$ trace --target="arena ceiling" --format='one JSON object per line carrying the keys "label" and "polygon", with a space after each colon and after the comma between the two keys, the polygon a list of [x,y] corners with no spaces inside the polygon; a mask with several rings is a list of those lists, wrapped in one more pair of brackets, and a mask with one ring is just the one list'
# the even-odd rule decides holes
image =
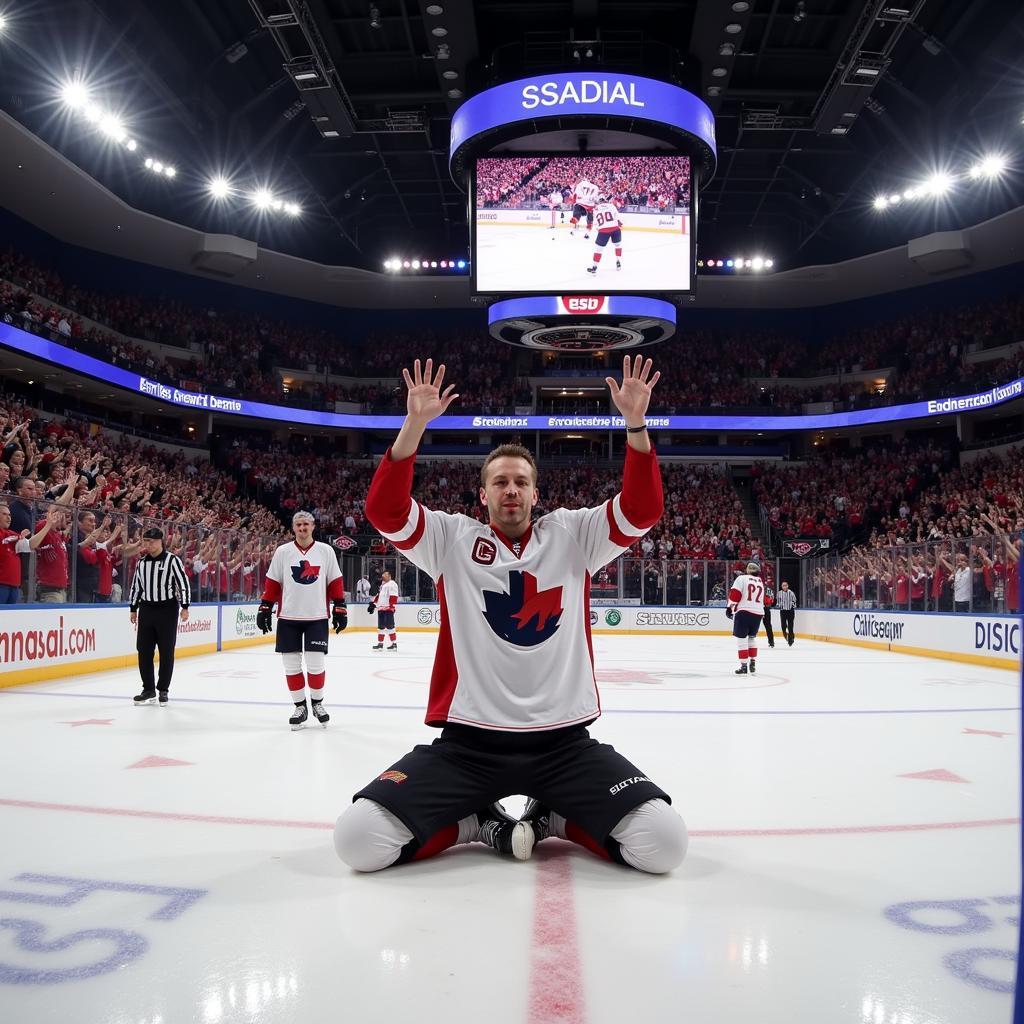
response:
{"label": "arena ceiling", "polygon": [[[719,171],[705,192],[698,238],[703,256],[771,253],[780,268],[831,262],[892,246],[931,231],[966,226],[1021,204],[1024,147],[1024,6],[1017,0],[749,0],[372,0],[38,0],[12,9],[0,45],[0,97],[7,111],[133,206],[202,230],[233,233],[313,261],[375,268],[396,252],[463,257],[468,245],[466,200],[447,175],[450,117],[464,98],[494,83],[525,75],[588,67],[639,73],[674,81],[704,97],[718,116]],[[142,143],[170,155],[182,172],[174,182],[160,181],[71,122],[56,100],[62,80],[78,75],[121,106]],[[909,204],[880,214],[871,209],[872,198],[994,149],[1010,156],[1011,171],[1000,183],[963,192],[952,201]],[[271,217],[211,203],[199,184],[214,173],[269,186],[302,204],[301,219]],[[335,70],[336,90],[314,96],[296,79],[304,58],[316,50]],[[339,135],[325,138],[313,119],[327,112]]]}

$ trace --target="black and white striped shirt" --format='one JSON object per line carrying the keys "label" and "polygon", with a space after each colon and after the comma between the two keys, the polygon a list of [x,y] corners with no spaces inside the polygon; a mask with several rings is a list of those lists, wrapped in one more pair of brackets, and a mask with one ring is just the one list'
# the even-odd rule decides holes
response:
{"label": "black and white striped shirt", "polygon": [[797,604],[795,592],[789,589],[781,590],[776,594],[776,605],[779,609],[788,611],[795,610]]}
{"label": "black and white striped shirt", "polygon": [[139,559],[129,593],[129,602],[131,611],[136,612],[141,604],[147,604],[177,600],[183,608],[187,608],[191,600],[190,584],[179,557],[165,550],[158,556],[144,555]]}

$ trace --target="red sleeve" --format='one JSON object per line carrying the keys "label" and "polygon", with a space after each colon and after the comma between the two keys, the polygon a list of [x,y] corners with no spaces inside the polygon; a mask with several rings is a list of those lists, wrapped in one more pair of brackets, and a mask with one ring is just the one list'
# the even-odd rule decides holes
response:
{"label": "red sleeve", "polygon": [[86,564],[91,565],[96,565],[98,560],[97,557],[98,553],[95,548],[80,548],[78,550],[79,555]]}
{"label": "red sleeve", "polygon": [[345,595],[343,577],[339,576],[329,584],[327,594],[329,600],[334,601],[345,601]]}
{"label": "red sleeve", "polygon": [[279,602],[282,592],[281,582],[276,581],[269,578],[265,578],[265,586],[263,594],[261,598],[262,601]]}
{"label": "red sleeve", "polygon": [[738,603],[742,598],[742,593],[736,588],[734,587],[729,590],[729,603]]}
{"label": "red sleeve", "polygon": [[627,521],[640,530],[646,531],[662,517],[664,510],[664,498],[661,474],[654,448],[648,453],[642,453],[627,445],[620,501],[620,508]]}
{"label": "red sleeve", "polygon": [[400,461],[392,460],[390,447],[377,467],[368,492],[365,507],[365,514],[370,523],[381,533],[395,533],[401,531],[408,521],[412,503],[411,494],[415,461],[415,455]]}

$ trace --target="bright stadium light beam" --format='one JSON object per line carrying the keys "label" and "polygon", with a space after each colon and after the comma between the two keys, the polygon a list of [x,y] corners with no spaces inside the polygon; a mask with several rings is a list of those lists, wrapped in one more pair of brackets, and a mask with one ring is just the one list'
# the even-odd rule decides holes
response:
{"label": "bright stadium light beam", "polygon": [[274,200],[272,194],[266,189],[261,189],[254,191],[251,195],[251,200],[256,207],[262,210],[269,209],[272,205]]}
{"label": "bright stadium light beam", "polygon": [[85,107],[89,99],[88,90],[84,83],[78,80],[66,82],[62,87],[60,95],[63,103],[73,110],[79,110]]}
{"label": "bright stadium light beam", "polygon": [[297,204],[293,202],[288,202],[284,204],[284,212],[291,216],[296,217],[301,214],[301,207]]}
{"label": "bright stadium light beam", "polygon": [[1001,176],[1006,169],[1007,164],[1005,158],[997,154],[992,154],[986,156],[970,169],[969,174],[972,179],[983,178],[981,177],[992,179]]}
{"label": "bright stadium light beam", "polygon": [[207,185],[207,189],[209,193],[214,199],[221,200],[226,198],[230,195],[232,191],[230,183],[222,176],[217,176],[210,180]]}
{"label": "bright stadium light beam", "polygon": [[947,193],[952,187],[953,182],[951,176],[943,172],[939,172],[931,176],[924,184],[922,191],[926,194],[938,197]]}
{"label": "bright stadium light beam", "polygon": [[873,205],[875,210],[882,210],[886,208],[889,202],[888,197],[879,194],[874,200]]}

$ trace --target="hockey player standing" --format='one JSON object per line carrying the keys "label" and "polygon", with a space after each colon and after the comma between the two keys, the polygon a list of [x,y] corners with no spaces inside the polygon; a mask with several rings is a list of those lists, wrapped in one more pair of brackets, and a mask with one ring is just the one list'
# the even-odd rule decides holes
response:
{"label": "hockey player standing", "polygon": [[585,216],[587,221],[584,239],[589,239],[589,231],[593,228],[594,216],[594,207],[598,200],[600,192],[599,187],[584,177],[575,187],[571,199],[573,205],[572,214],[570,221],[571,225],[570,234],[574,234],[580,219]]}
{"label": "hockey player standing", "polygon": [[593,211],[593,219],[597,229],[596,246],[591,267],[587,268],[588,273],[595,276],[602,257],[602,251],[610,240],[615,244],[616,270],[621,269],[622,244],[622,226],[617,205],[607,198],[602,198]]}
{"label": "hockey player standing", "polygon": [[[336,823],[334,838],[339,858],[358,870],[371,871],[435,855],[451,845],[478,841],[522,861],[530,857],[534,844],[550,836],[571,840],[606,859],[652,873],[669,872],[684,859],[687,830],[667,794],[615,749],[590,737],[586,728],[600,716],[589,624],[589,593],[591,576],[635,543],[662,517],[664,504],[661,476],[644,418],[658,373],[651,376],[651,359],[624,357],[622,384],[606,377],[612,400],[626,423],[627,445],[621,492],[594,508],[558,509],[531,521],[538,498],[536,465],[527,448],[504,444],[490,453],[482,466],[479,496],[489,521],[427,509],[411,496],[415,453],[428,423],[444,413],[457,396],[452,385],[443,390],[444,365],[432,380],[432,359],[402,372],[408,388],[407,416],[395,442],[379,464],[366,501],[366,516],[395,546],[436,581],[442,613],[431,680],[426,722],[444,731],[432,745],[419,745],[358,792]],[[521,819],[510,818],[496,801],[513,792],[532,796]]]}
{"label": "hockey player standing", "polygon": [[733,621],[733,634],[737,641],[740,665],[735,674],[755,673],[757,652],[756,639],[764,612],[764,584],[760,578],[760,567],[756,562],[747,563],[746,572],[737,576],[729,592],[726,613]]}
{"label": "hockey player standing", "polygon": [[382,574],[381,584],[376,597],[372,599],[369,605],[369,612],[377,611],[378,629],[377,643],[373,646],[372,650],[384,650],[384,633],[388,632],[389,645],[387,651],[397,651],[397,636],[395,624],[395,614],[399,598],[398,584],[392,579],[390,572],[385,570]]}
{"label": "hockey player standing", "polygon": [[[551,219],[550,230],[556,229],[556,211],[560,211],[564,200],[563,192],[557,188],[548,195],[542,199],[542,202],[550,208],[551,214]],[[564,220],[564,210],[561,214],[561,219]]]}
{"label": "hockey player standing", "polygon": [[[271,619],[274,603],[279,607],[275,650],[282,655],[287,685],[296,708],[288,721],[294,731],[303,728],[308,717],[305,689],[308,683],[313,715],[324,728],[330,717],[322,705],[325,681],[325,659],[328,647],[328,603],[332,602],[331,622],[337,634],[347,627],[347,609],[342,575],[334,549],[325,543],[313,541],[314,516],[306,511],[297,511],[293,517],[294,541],[279,546],[274,553],[266,575],[265,587],[257,615],[257,626],[265,634],[272,629]],[[305,677],[303,673],[303,650],[305,650]]]}

